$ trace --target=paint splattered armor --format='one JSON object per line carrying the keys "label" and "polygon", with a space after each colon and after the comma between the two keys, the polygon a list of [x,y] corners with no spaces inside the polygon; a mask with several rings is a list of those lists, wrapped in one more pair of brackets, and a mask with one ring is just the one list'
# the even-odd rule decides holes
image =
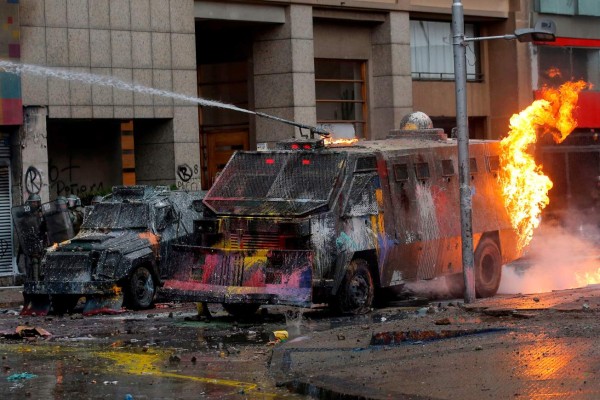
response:
{"label": "paint splattered armor", "polygon": [[[287,304],[306,307],[316,303],[328,302],[343,312],[366,313],[373,304],[375,289],[400,289],[408,282],[428,280],[442,276],[459,276],[462,270],[461,257],[456,142],[437,129],[421,128],[417,130],[396,130],[385,140],[359,142],[353,146],[324,147],[322,140],[291,140],[280,143],[277,150],[257,152],[239,152],[234,155],[204,199],[204,217],[195,222],[196,244],[176,246],[176,263],[163,289],[171,298],[223,303],[229,305]],[[483,296],[494,294],[499,284],[501,263],[517,258],[516,239],[503,205],[497,176],[498,164],[498,141],[471,141],[474,244],[484,243],[486,248],[479,251],[478,293]]]}

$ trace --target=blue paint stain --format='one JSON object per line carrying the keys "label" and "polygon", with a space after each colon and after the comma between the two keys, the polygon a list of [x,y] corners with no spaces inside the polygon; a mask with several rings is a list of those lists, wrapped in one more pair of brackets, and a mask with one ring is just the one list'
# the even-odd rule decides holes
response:
{"label": "blue paint stain", "polygon": [[342,232],[338,237],[336,240],[336,246],[340,252],[346,251],[349,250],[355,250],[357,247],[351,237],[344,232]]}

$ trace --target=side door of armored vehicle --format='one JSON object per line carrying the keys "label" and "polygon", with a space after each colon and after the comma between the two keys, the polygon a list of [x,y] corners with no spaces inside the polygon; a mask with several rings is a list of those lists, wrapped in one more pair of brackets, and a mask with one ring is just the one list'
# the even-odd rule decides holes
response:
{"label": "side door of armored vehicle", "polygon": [[439,249],[439,231],[437,222],[436,201],[436,191],[432,189],[436,173],[435,160],[430,149],[418,149],[414,151],[392,154],[386,156],[390,194],[390,202],[393,214],[393,226],[387,226],[388,237],[392,237],[393,245],[384,263],[382,274],[382,286],[392,286],[400,284],[407,280],[424,279],[432,279],[435,275],[436,265]]}

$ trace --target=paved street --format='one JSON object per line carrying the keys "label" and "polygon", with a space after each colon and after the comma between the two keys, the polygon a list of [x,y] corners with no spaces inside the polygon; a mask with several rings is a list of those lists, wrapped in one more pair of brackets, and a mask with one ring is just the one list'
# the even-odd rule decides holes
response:
{"label": "paved street", "polygon": [[[235,321],[218,306],[211,306],[213,320],[198,320],[194,304],[162,304],[156,309],[143,312],[127,312],[114,316],[82,317],[79,313],[68,316],[24,317],[16,315],[16,309],[3,309],[0,317],[1,391],[6,399],[39,398],[77,398],[144,399],[220,398],[224,399],[301,398],[334,398],[340,394],[352,398],[463,399],[500,398],[599,398],[600,384],[596,375],[600,367],[599,333],[600,288],[592,286],[583,289],[558,291],[534,295],[503,295],[463,307],[455,301],[434,302],[427,306],[387,307],[361,317],[339,317],[322,310],[312,310],[301,313],[289,308],[265,307],[253,320]],[[274,330],[287,330],[291,338],[286,343],[268,344]],[[18,326],[37,327],[21,333],[24,337],[10,335]]]}

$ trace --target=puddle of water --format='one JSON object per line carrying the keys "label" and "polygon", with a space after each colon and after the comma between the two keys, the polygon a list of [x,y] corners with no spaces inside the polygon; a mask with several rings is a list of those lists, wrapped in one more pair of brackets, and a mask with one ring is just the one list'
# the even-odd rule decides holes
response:
{"label": "puddle of water", "polygon": [[220,359],[212,354],[189,353],[182,349],[116,349],[93,347],[88,344],[84,348],[74,345],[14,345],[0,344],[0,353],[4,356],[5,376],[28,371],[38,376],[32,379],[10,382],[4,377],[0,381],[0,389],[4,399],[41,398],[102,398],[123,399],[128,393],[135,399],[180,399],[205,397],[210,398],[261,398],[270,399],[303,397],[289,394],[286,390],[276,388],[259,373],[260,368],[245,360],[234,360]]}

